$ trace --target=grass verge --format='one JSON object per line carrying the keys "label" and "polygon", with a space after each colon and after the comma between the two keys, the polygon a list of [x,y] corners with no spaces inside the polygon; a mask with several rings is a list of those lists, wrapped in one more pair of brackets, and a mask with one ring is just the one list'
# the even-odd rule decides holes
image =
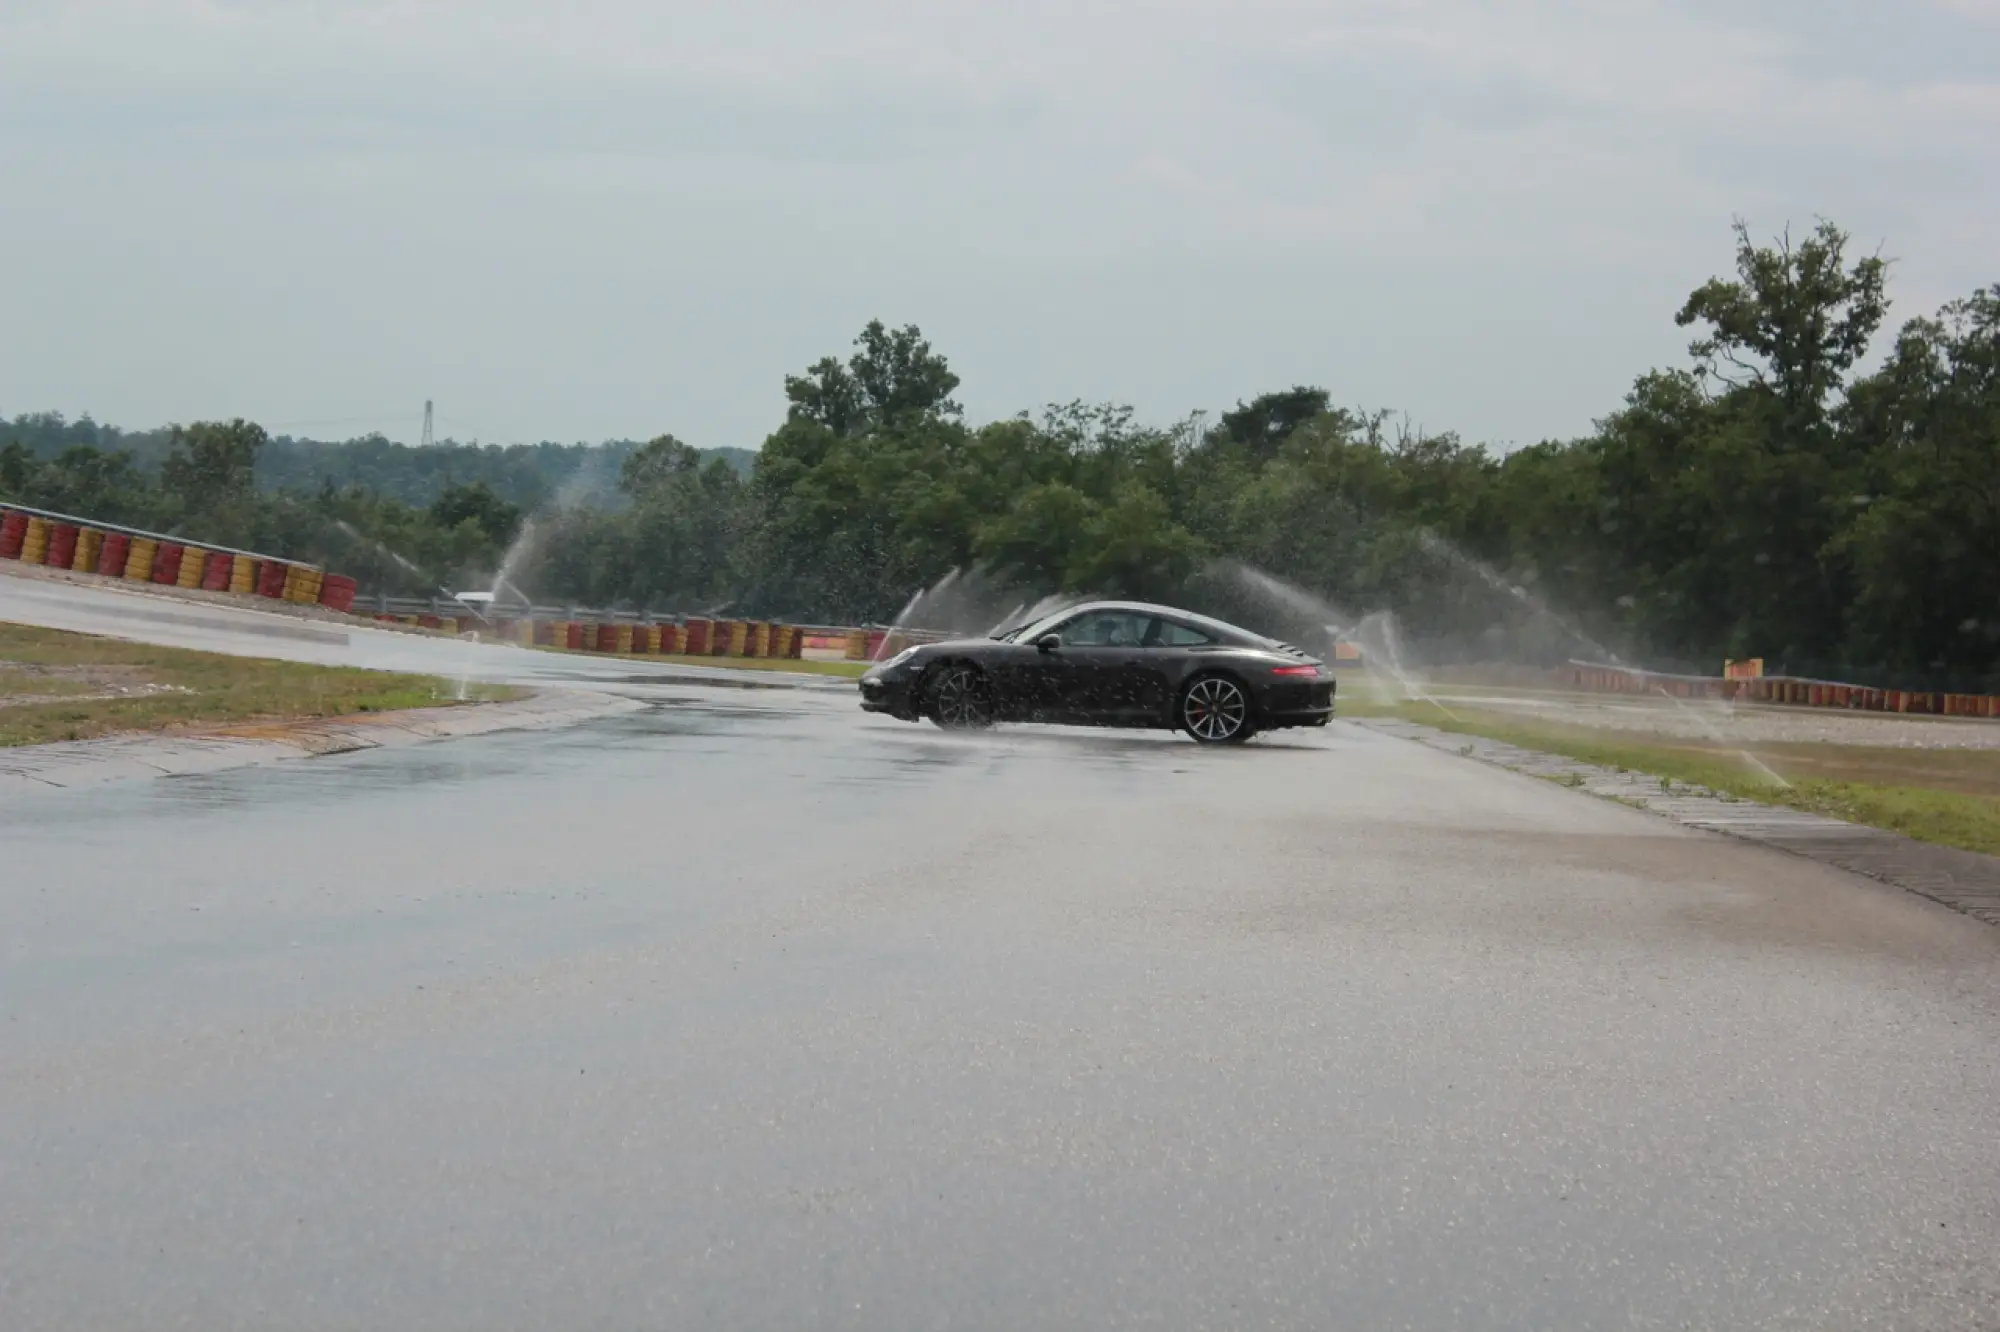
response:
{"label": "grass verge", "polygon": [[[435,706],[455,702],[455,687],[435,678],[234,657],[146,645],[0,622],[0,748],[114,734],[246,721],[307,719]],[[474,686],[467,700],[518,698],[522,690]]]}
{"label": "grass verge", "polygon": [[1343,699],[1343,715],[1395,715],[1454,733],[1475,735],[1608,768],[1644,773],[1758,802],[1797,809],[1898,832],[1917,840],[1988,854],[2000,854],[2000,751],[1882,749],[1832,745],[1779,745],[1760,748],[1754,757],[1783,782],[1758,769],[1742,752],[1725,747],[1454,709],[1451,714],[1431,702],[1358,701],[1350,708]]}

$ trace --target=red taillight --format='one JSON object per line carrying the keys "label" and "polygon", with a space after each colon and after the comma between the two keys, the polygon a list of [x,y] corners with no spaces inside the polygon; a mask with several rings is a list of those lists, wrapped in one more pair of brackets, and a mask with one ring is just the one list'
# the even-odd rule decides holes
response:
{"label": "red taillight", "polygon": [[1319,671],[1319,667],[1312,665],[1299,665],[1297,666],[1284,666],[1272,668],[1271,674],[1283,677],[1316,677]]}

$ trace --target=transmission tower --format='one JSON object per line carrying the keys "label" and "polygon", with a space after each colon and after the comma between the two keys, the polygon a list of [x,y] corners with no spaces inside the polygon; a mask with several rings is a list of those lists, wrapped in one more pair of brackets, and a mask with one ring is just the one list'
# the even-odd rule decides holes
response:
{"label": "transmission tower", "polygon": [[428,448],[434,444],[433,413],[433,404],[431,400],[426,400],[424,407],[424,413],[421,443],[423,447]]}

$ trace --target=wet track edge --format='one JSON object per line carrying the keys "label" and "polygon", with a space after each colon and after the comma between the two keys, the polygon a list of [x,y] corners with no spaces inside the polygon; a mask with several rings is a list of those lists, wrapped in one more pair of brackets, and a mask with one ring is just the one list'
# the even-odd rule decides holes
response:
{"label": "wet track edge", "polygon": [[1607,768],[1488,739],[1441,731],[1421,724],[1396,720],[1366,719],[1355,724],[1487,764],[1575,787],[1580,792],[1644,810],[1685,826],[1720,833],[1794,854],[1830,867],[1856,873],[1928,899],[1991,925],[2000,925],[2000,858],[1922,842],[1895,833],[1792,809],[1764,805],[1679,783],[1667,791],[1656,776]]}

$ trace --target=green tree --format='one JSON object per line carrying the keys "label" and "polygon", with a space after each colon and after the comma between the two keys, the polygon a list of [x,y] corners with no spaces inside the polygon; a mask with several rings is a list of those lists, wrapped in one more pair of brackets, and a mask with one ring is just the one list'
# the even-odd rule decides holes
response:
{"label": "green tree", "polygon": [[194,511],[203,511],[246,498],[253,492],[256,460],[268,437],[261,426],[238,418],[228,422],[197,422],[187,427],[173,427],[171,450],[161,466],[161,487]]}
{"label": "green tree", "polygon": [[1993,590],[1995,569],[2000,569],[2000,287],[1988,287],[1947,305],[1936,319],[1913,320],[1905,326],[1886,365],[1849,394],[1844,421],[1869,454],[1869,486],[1842,541],[1855,563],[1858,590],[1852,610],[1851,650],[1857,658],[1911,671],[1993,672],[2000,652],[2000,607]]}
{"label": "green tree", "polygon": [[1099,506],[1082,492],[1063,481],[1048,481],[1024,491],[1007,511],[984,521],[975,536],[975,555],[1003,574],[1045,594],[1070,588],[1075,553],[1099,517]]}
{"label": "green tree", "polygon": [[145,525],[159,519],[161,506],[146,477],[134,466],[131,455],[123,450],[108,452],[86,445],[70,445],[52,460],[38,460],[25,444],[15,441],[0,450],[0,494],[22,504],[104,521]]}
{"label": "green tree", "polygon": [[1319,387],[1295,386],[1288,390],[1259,395],[1246,404],[1240,400],[1234,410],[1222,413],[1218,422],[1224,442],[1236,445],[1257,461],[1269,460],[1299,427],[1329,411],[1330,394]]}
{"label": "green tree", "polygon": [[785,384],[791,419],[819,424],[839,437],[902,428],[930,418],[959,416],[961,408],[949,397],[961,382],[942,357],[935,354],[915,324],[892,331],[873,319],[854,340],[858,349],[844,366],[829,356],[816,363],[802,376],[786,376]]}
{"label": "green tree", "polygon": [[1773,246],[1757,247],[1751,240],[1745,223],[1736,222],[1737,280],[1713,279],[1692,293],[1676,317],[1678,325],[1705,324],[1707,333],[1690,344],[1690,352],[1706,371],[1732,387],[1759,387],[1773,394],[1784,407],[1787,424],[1796,427],[1816,420],[1828,398],[1864,354],[1887,313],[1886,261],[1876,255],[1846,265],[1848,235],[1823,220],[1808,237],[1794,245],[1788,230]]}
{"label": "green tree", "polygon": [[1065,589],[1117,596],[1163,598],[1174,597],[1200,565],[1206,552],[1199,540],[1174,521],[1165,498],[1140,482],[1129,481],[1121,485],[1107,504],[1097,508],[1086,517],[1081,540],[1072,551],[1066,572]]}
{"label": "green tree", "polygon": [[518,507],[503,500],[484,482],[447,487],[428,508],[429,517],[441,527],[449,529],[470,522],[494,546],[503,547],[512,541],[521,524],[523,514]]}
{"label": "green tree", "polygon": [[629,454],[621,465],[620,488],[627,495],[638,498],[671,485],[700,470],[702,463],[701,453],[670,435],[661,435]]}

